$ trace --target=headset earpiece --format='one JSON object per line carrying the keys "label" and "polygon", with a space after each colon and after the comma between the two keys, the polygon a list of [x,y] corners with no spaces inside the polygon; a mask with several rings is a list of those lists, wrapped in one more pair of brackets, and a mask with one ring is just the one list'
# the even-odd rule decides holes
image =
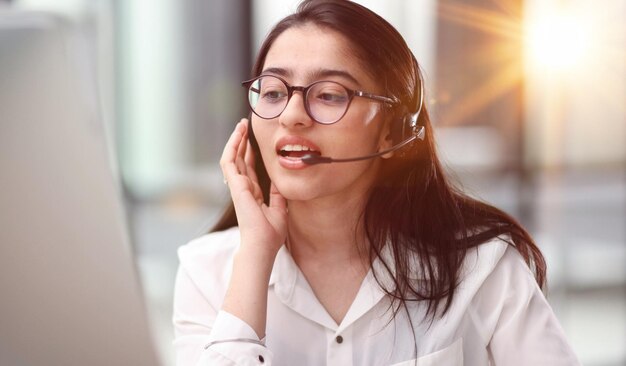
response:
{"label": "headset earpiece", "polygon": [[391,124],[390,129],[391,140],[393,145],[395,145],[412,136],[412,119],[413,121],[412,115],[408,110],[406,106],[402,105],[400,109],[396,114]]}
{"label": "headset earpiece", "polygon": [[412,113],[407,106],[403,104],[397,114],[395,119],[392,123],[390,130],[390,134],[394,145],[398,144],[414,136],[420,140],[424,140],[425,136],[425,128],[418,123],[420,114],[423,107],[424,97],[424,91],[423,78],[420,70],[415,60],[416,69],[417,67],[419,90],[418,103],[416,112]]}

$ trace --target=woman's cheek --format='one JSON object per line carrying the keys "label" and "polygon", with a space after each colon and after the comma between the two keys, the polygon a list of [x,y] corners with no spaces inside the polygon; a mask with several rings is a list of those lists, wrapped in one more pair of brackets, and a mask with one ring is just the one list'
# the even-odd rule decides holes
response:
{"label": "woman's cheek", "polygon": [[366,107],[362,114],[362,118],[361,118],[363,125],[367,127],[379,117],[380,105],[381,104],[375,103],[369,103]]}

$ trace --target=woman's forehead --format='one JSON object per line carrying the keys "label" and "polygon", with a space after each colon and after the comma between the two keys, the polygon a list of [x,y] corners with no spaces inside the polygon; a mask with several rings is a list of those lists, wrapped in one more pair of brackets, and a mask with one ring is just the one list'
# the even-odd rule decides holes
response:
{"label": "woman's forehead", "polygon": [[269,66],[263,69],[261,74],[271,74],[280,76],[285,79],[292,80],[296,78],[298,73],[303,74],[305,79],[310,80],[324,80],[328,79],[331,80],[337,78],[345,80],[358,86],[362,86],[360,81],[348,70],[325,68],[321,67],[317,69],[312,69],[301,71],[290,69],[292,68],[274,67]]}
{"label": "woman's forehead", "polygon": [[307,83],[324,78],[341,79],[359,87],[373,86],[373,80],[363,65],[354,47],[346,37],[336,31],[310,24],[299,26],[291,27],[278,36],[269,49],[263,67],[262,72],[275,73],[297,83]]}

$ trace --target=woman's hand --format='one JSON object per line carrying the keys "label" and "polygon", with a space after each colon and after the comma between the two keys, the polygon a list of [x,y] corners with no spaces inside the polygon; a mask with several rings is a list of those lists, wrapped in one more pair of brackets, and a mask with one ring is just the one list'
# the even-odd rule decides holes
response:
{"label": "woman's hand", "polygon": [[263,202],[263,197],[254,168],[254,155],[248,139],[248,120],[244,118],[237,125],[226,145],[221,158],[220,163],[224,176],[229,188],[234,205],[241,235],[241,250],[251,250],[257,254],[268,254],[273,258],[285,240],[287,233],[287,208],[286,201],[272,183],[269,206]]}

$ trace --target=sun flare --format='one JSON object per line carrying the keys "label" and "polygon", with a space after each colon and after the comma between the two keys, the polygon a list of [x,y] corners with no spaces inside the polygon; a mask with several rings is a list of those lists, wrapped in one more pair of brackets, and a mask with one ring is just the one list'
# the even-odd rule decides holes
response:
{"label": "sun flare", "polygon": [[566,71],[582,64],[591,52],[592,29],[584,17],[572,13],[549,11],[527,20],[525,41],[526,51],[530,62],[537,67],[546,67],[553,71],[562,70]]}
{"label": "sun flare", "polygon": [[[470,47],[463,45],[468,51],[459,54],[464,58],[463,70],[472,70],[473,75],[480,75],[472,81],[463,74],[454,75],[458,79],[445,90],[439,90],[436,101],[447,105],[441,116],[445,124],[454,125],[470,120],[488,105],[507,93],[521,86],[530,78],[559,78],[563,84],[574,83],[578,87],[587,87],[601,94],[615,92],[591,85],[590,75],[599,71],[621,74],[624,66],[624,40],[620,16],[608,12],[590,2],[570,3],[566,6],[560,2],[549,0],[493,0],[486,6],[471,5],[461,1],[446,0],[438,4],[439,21],[486,36],[481,43]],[[606,100],[616,99],[615,94]]]}

